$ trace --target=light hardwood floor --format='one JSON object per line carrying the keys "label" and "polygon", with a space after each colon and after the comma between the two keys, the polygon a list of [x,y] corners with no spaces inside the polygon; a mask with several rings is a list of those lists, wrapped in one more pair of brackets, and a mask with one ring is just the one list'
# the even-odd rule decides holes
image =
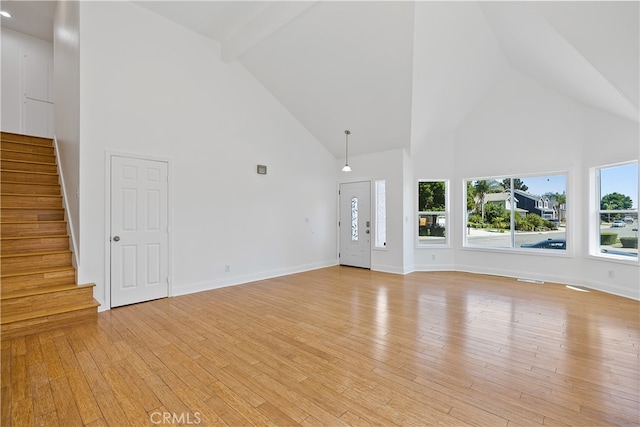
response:
{"label": "light hardwood floor", "polygon": [[344,267],[334,267],[300,274],[114,309],[98,315],[97,325],[76,326],[2,342],[2,426],[145,425],[303,425],[307,426],[374,425],[469,425],[492,426],[543,425],[605,426],[639,424],[639,302],[597,292],[582,293],[556,284],[534,285],[506,278],[460,273],[417,273],[401,276]]}

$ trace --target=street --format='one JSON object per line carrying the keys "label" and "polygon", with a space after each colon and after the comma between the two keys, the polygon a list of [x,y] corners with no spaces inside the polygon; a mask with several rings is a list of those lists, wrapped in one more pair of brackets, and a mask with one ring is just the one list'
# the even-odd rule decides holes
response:
{"label": "street", "polygon": [[[472,228],[468,230],[467,241],[469,245],[498,248],[510,248],[510,233],[484,230]],[[529,244],[550,239],[566,239],[566,232],[564,228],[558,229],[560,230],[543,232],[516,232],[515,237],[515,246],[519,247],[523,244]],[[638,237],[638,223],[636,220],[633,224],[628,224],[624,227],[611,227],[611,225],[606,223],[601,225],[601,232],[613,232],[618,234],[618,238],[623,237]],[[617,250],[627,250],[622,248],[619,243],[608,247]],[[632,251],[637,253],[637,249]]]}

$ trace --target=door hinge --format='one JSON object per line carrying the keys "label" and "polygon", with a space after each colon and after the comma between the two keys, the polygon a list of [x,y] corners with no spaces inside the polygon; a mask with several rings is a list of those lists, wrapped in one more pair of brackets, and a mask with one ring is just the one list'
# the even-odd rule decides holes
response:
{"label": "door hinge", "polygon": [[169,278],[167,275],[166,279],[166,283],[169,284],[170,282],[169,283]]}
{"label": "door hinge", "polygon": [[338,226],[340,227],[341,226],[341,222],[339,220]]}
{"label": "door hinge", "polygon": [[338,254],[339,259],[341,256],[340,251]]}

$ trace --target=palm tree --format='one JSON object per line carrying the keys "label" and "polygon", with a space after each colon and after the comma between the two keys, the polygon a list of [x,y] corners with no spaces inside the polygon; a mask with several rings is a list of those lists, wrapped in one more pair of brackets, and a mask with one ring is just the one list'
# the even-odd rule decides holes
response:
{"label": "palm tree", "polygon": [[485,198],[486,194],[490,192],[491,186],[488,180],[477,180],[474,186],[476,197],[475,195],[476,203],[476,211],[480,211],[483,222],[485,217]]}
{"label": "palm tree", "polygon": [[562,205],[566,203],[566,193],[559,194],[561,193],[555,193],[549,192],[544,194],[548,199],[552,202],[554,209],[558,216],[557,220],[561,221],[563,218],[561,211]]}

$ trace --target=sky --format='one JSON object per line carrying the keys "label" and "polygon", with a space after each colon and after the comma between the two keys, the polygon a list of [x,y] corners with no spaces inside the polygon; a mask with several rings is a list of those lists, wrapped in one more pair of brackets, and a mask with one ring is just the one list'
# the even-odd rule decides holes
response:
{"label": "sky", "polygon": [[548,176],[520,177],[521,181],[528,187],[527,192],[536,195],[542,195],[550,192],[559,194],[566,193],[566,175],[550,175]]}
{"label": "sky", "polygon": [[638,209],[638,163],[628,164],[601,170],[601,196],[615,192],[632,197],[633,203],[633,209]]}

